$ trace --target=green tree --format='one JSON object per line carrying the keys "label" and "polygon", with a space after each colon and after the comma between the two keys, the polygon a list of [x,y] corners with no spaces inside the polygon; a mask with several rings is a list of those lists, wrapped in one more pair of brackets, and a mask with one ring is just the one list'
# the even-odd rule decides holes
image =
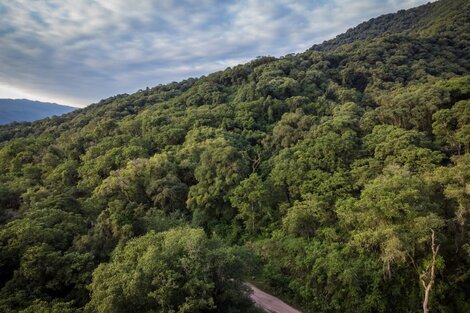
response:
{"label": "green tree", "polygon": [[[426,286],[435,279],[436,272],[442,270],[444,262],[443,256],[435,254],[434,233],[441,234],[446,221],[442,216],[442,210],[434,200],[431,186],[419,177],[399,168],[388,168],[385,174],[378,177],[365,185],[359,200],[339,207],[338,214],[341,221],[348,223],[351,230],[351,237],[350,246],[360,253],[373,253],[378,252],[377,256],[383,264],[383,274],[388,281],[405,276],[411,281],[415,281],[420,284],[414,284],[414,292],[416,295],[423,276],[427,274],[427,265],[431,257],[434,261],[432,278],[426,278]],[[412,298],[405,299],[405,307],[413,306]],[[407,299],[411,303],[406,303]]]}
{"label": "green tree", "polygon": [[237,249],[224,247],[218,240],[209,240],[201,229],[193,229],[185,227],[176,229],[161,233],[151,232],[142,237],[137,238],[114,250],[111,262],[100,264],[93,274],[93,281],[90,286],[91,300],[87,307],[87,311],[106,312],[191,312],[250,312],[252,303],[246,298],[246,289],[243,285],[242,280],[246,265]]}
{"label": "green tree", "polygon": [[248,228],[251,234],[255,234],[273,218],[270,205],[269,191],[266,185],[258,175],[254,173],[240,183],[234,190],[230,198],[232,206],[239,209],[237,217],[243,221],[247,230]]}
{"label": "green tree", "polygon": [[438,110],[433,116],[434,121],[433,126],[433,132],[436,136],[438,140],[443,146],[448,147],[453,151],[460,155],[462,153],[470,153],[470,100],[463,100],[458,102],[449,109]]}
{"label": "green tree", "polygon": [[190,209],[199,213],[206,219],[221,218],[226,221],[234,217],[234,213],[229,206],[229,197],[232,191],[248,173],[248,164],[239,151],[224,139],[219,138],[210,142],[201,154],[199,163],[196,168],[194,173],[197,184],[191,186],[188,195],[187,204]]}
{"label": "green tree", "polygon": [[307,238],[311,238],[319,227],[325,227],[331,223],[334,217],[333,212],[327,209],[326,203],[319,201],[312,195],[307,195],[304,200],[295,202],[293,206],[288,209],[287,213],[283,219],[283,226],[286,232],[294,236],[301,236]]}

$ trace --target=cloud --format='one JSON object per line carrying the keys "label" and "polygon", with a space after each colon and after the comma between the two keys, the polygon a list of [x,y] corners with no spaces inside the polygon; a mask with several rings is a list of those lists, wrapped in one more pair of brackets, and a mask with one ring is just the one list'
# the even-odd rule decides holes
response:
{"label": "cloud", "polygon": [[260,55],[280,55],[302,51],[314,44],[333,37],[362,21],[378,15],[423,4],[427,0],[318,0],[314,1],[266,0],[163,0],[159,1],[147,0],[132,1],[120,0],[46,0],[42,1],[12,0],[0,4],[0,84],[0,98],[8,86],[20,93],[51,99],[67,104],[85,105],[118,93],[131,92],[144,87],[204,74],[243,62]]}

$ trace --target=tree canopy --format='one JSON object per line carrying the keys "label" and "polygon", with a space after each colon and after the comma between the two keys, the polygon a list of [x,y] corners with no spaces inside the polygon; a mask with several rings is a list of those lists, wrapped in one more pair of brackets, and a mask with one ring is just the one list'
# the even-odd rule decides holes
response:
{"label": "tree canopy", "polygon": [[463,0],[443,0],[370,20],[329,41],[301,53],[279,57],[262,57],[209,75],[116,96],[65,115],[32,122],[0,126],[0,312],[255,312],[243,282],[250,279],[307,312],[470,312],[470,71],[469,30],[470,2]]}

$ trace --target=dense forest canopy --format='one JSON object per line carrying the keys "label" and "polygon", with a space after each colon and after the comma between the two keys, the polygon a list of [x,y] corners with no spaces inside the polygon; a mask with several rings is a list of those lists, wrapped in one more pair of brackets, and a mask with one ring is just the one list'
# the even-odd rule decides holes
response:
{"label": "dense forest canopy", "polygon": [[31,123],[15,123],[0,127],[0,312],[255,312],[242,282],[253,279],[307,312],[421,312],[470,312],[470,2],[463,0],[441,0],[421,7],[376,18],[307,51],[279,58],[264,57],[203,77],[115,96],[68,114]]}

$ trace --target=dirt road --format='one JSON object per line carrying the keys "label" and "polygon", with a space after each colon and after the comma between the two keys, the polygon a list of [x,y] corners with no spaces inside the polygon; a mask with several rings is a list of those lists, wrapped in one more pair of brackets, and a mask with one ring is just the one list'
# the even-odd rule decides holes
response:
{"label": "dirt road", "polygon": [[250,284],[248,284],[253,291],[250,298],[254,301],[257,306],[270,313],[303,313],[298,310],[293,308],[285,303],[279,299],[268,294]]}

